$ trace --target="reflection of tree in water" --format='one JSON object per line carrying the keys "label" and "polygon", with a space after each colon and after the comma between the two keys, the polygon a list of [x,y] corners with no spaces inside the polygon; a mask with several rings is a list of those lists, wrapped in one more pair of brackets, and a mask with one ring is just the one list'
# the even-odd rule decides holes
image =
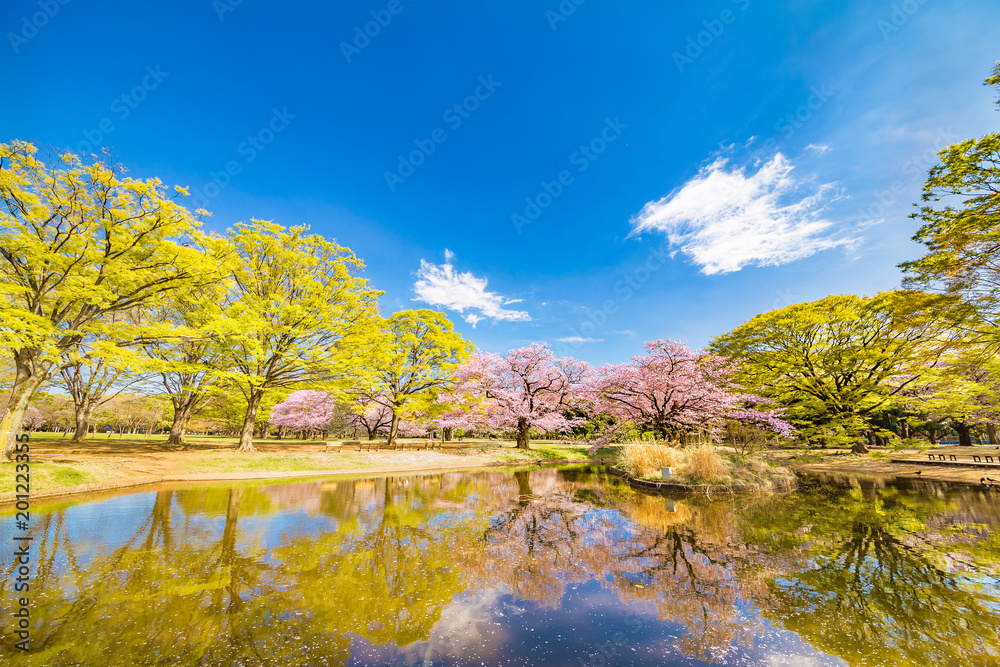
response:
{"label": "reflection of tree in water", "polygon": [[[506,589],[521,598],[552,606],[559,605],[566,585],[595,579],[627,601],[640,600],[654,604],[661,618],[682,624],[687,632],[678,649],[692,656],[708,658],[724,655],[734,640],[748,644],[760,629],[753,618],[742,612],[742,602],[768,594],[759,577],[736,578],[731,553],[737,537],[730,506],[710,505],[706,507],[639,494],[617,482],[564,484],[558,493],[534,494],[519,480],[519,497],[493,516],[480,541],[464,553],[463,567],[476,587]],[[540,471],[531,475],[531,481],[548,471]]]}
{"label": "reflection of tree in water", "polygon": [[[474,590],[483,601],[500,590],[556,609],[569,584],[595,580],[625,600],[652,605],[661,616],[687,628],[679,649],[694,657],[719,658],[734,643],[750,643],[762,630],[755,610],[822,649],[854,662],[918,662],[986,664],[997,661],[995,635],[998,509],[988,498],[950,493],[915,495],[868,484],[846,492],[818,487],[793,496],[738,501],[670,500],[638,493],[614,480],[573,470],[533,469],[512,474],[499,471],[314,483],[285,488],[252,486],[155,492],[142,525],[113,545],[94,541],[69,528],[66,509],[41,514],[36,521],[37,595],[34,664],[149,664],[165,657],[177,665],[346,664],[356,635],[375,645],[411,646],[440,634],[444,610],[461,591]],[[301,507],[316,521],[303,529],[288,519]],[[3,645],[0,655],[7,662],[12,647]]]}
{"label": "reflection of tree in water", "polygon": [[[149,664],[169,655],[171,665],[303,665],[347,663],[354,633],[378,644],[392,642],[405,645],[428,637],[443,608],[464,586],[464,578],[450,557],[450,545],[475,523],[467,519],[438,521],[451,510],[433,510],[434,505],[460,506],[476,484],[457,483],[445,490],[440,483],[383,479],[361,483],[361,494],[344,485],[343,496],[363,502],[338,508],[338,531],[289,536],[278,546],[267,548],[258,527],[251,529],[247,520],[273,513],[275,495],[257,487],[157,492],[145,520],[134,534],[88,559],[78,558],[78,546],[69,538],[64,509],[46,514],[38,524],[37,551],[49,566],[39,566],[33,612],[44,623],[33,630],[34,665]],[[0,652],[5,662],[13,648],[5,643]]]}
{"label": "reflection of tree in water", "polygon": [[[841,656],[851,664],[996,664],[1000,659],[996,628],[998,620],[998,527],[1000,512],[995,504],[985,508],[978,491],[916,496],[869,481],[844,491],[822,486],[788,498],[777,499],[769,509],[746,515],[746,539],[789,561],[797,561],[797,566],[770,586],[777,602],[764,613],[823,650]],[[990,525],[965,523],[961,518],[976,515]]]}

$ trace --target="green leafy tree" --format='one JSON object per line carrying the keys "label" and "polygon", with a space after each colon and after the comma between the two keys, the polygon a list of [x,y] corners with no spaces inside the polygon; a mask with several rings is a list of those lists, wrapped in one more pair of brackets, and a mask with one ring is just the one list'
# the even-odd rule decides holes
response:
{"label": "green leafy tree", "polygon": [[351,365],[377,325],[377,295],[358,274],[364,265],[350,250],[318,235],[310,235],[306,226],[286,228],[271,222],[255,220],[248,224],[238,223],[228,237],[233,249],[230,267],[231,300],[225,312],[238,334],[227,336],[224,356],[229,384],[238,389],[247,402],[239,439],[238,451],[255,451],[252,439],[262,398],[268,390],[340,380],[347,376]]}
{"label": "green leafy tree", "polygon": [[[922,225],[913,238],[928,248],[923,257],[900,265],[906,273],[906,284],[926,289],[935,289],[961,297],[978,308],[983,327],[978,331],[1000,344],[996,329],[1000,324],[1000,133],[990,133],[978,139],[971,139],[951,145],[939,152],[940,163],[932,167],[923,189],[922,204],[912,217],[921,221]],[[1000,62],[985,83],[1000,87]]]}
{"label": "green leafy tree", "polygon": [[[177,336],[146,342],[143,350],[152,360],[151,366],[159,375],[165,393],[169,398],[173,411],[167,445],[183,445],[190,420],[205,406],[209,398],[222,390],[221,383],[225,375],[222,366],[225,359],[225,338],[234,334],[230,327],[235,323],[223,316],[226,284],[220,281],[197,292],[179,291],[159,309],[148,315],[171,323],[177,328]],[[216,244],[216,256],[224,252],[225,244]]]}
{"label": "green leafy tree", "polygon": [[749,387],[759,388],[766,397],[786,408],[785,416],[813,440],[853,442],[859,451],[864,451],[857,438],[870,426],[871,416],[916,382],[946,347],[956,318],[961,314],[953,308],[953,299],[918,292],[892,291],[872,297],[834,296],[761,314],[729,333],[714,339],[712,349],[740,361],[742,381]]}
{"label": "green leafy tree", "polygon": [[445,315],[429,309],[400,311],[384,320],[378,337],[372,346],[362,381],[364,386],[359,392],[364,400],[361,405],[369,407],[373,403],[383,405],[391,414],[389,426],[388,445],[395,446],[401,420],[417,413],[433,410],[436,393],[453,382],[455,368],[466,361],[473,346],[453,330],[453,324]]}
{"label": "green leafy tree", "polygon": [[972,446],[974,428],[985,428],[991,443],[998,444],[995,424],[1000,420],[1000,360],[991,356],[984,356],[980,345],[967,344],[963,348],[949,354],[925,374],[917,391],[908,394],[902,401],[924,418],[939,423],[946,423],[957,435],[960,446]]}
{"label": "green leafy tree", "polygon": [[192,245],[198,223],[189,212],[166,195],[165,188],[158,179],[141,180],[124,176],[121,166],[101,163],[85,164],[71,154],[62,155],[60,165],[49,165],[36,157],[37,149],[29,143],[17,141],[0,145],[0,346],[12,352],[16,375],[0,417],[0,439],[5,457],[12,457],[16,434],[33,393],[61,370],[88,336],[111,338],[120,343],[167,334],[169,326],[158,325],[147,331],[124,330],[106,331],[107,317],[142,307],[172,291],[198,286],[208,266],[205,257]]}

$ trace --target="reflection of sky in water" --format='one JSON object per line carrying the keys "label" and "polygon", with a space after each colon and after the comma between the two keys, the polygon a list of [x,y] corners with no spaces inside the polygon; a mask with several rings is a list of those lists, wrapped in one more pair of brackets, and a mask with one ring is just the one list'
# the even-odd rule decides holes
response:
{"label": "reflection of sky in water", "polygon": [[[612,665],[707,665],[712,663],[687,657],[676,649],[685,633],[684,625],[659,619],[652,604],[644,603],[624,603],[612,592],[592,581],[569,586],[555,608],[544,606],[493,590],[461,594],[442,611],[442,618],[433,628],[430,639],[404,647],[374,645],[357,636],[350,665],[523,665],[528,658],[530,664],[551,666]],[[846,665],[840,658],[819,654],[794,633],[776,628],[768,623],[749,648],[736,645],[720,647],[714,664],[742,665],[805,666]]]}
{"label": "reflection of sky in water", "polygon": [[[63,614],[37,630],[58,635],[82,624],[101,623],[106,635],[88,638],[97,653],[133,644],[139,653],[115,655],[120,664],[144,662],[143,645],[164,641],[163,651],[181,650],[200,633],[211,658],[200,664],[229,664],[229,644],[264,643],[252,653],[267,654],[266,635],[307,643],[309,656],[324,655],[333,642],[346,664],[485,665],[800,665],[893,664],[872,654],[920,656],[925,650],[942,664],[969,648],[981,663],[1000,657],[990,632],[1000,619],[996,564],[1000,558],[992,531],[1000,520],[994,496],[932,488],[913,491],[870,484],[779,498],[735,501],[672,500],[636,493],[602,477],[534,469],[528,473],[475,472],[323,482],[168,489],[38,507],[31,520],[36,530],[48,525],[47,542],[36,533],[36,557],[54,556],[48,570],[52,614]],[[176,628],[159,629],[161,608],[185,609]],[[955,617],[973,625],[956,636],[948,625]],[[0,539],[10,544],[12,521],[0,521]],[[0,604],[3,624],[10,615],[6,598]],[[312,664],[303,654],[283,664]],[[845,565],[860,553],[853,576]]]}

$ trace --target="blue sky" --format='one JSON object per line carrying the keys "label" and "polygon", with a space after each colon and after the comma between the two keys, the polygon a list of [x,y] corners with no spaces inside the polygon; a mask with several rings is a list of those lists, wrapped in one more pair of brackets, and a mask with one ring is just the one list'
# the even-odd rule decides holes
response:
{"label": "blue sky", "polygon": [[147,2],[8,1],[0,9],[0,63],[8,91],[0,111],[0,140],[28,139],[41,146],[77,150],[109,146],[136,176],[152,176],[196,190],[218,230],[252,217],[310,226],[354,250],[367,263],[366,276],[384,293],[383,312],[428,306],[450,313],[460,331],[481,348],[496,352],[537,341],[594,363],[626,360],[646,339],[677,338],[699,347],[761,311],[836,293],[870,294],[899,284],[898,262],[920,255],[908,216],[936,148],[1000,127],[992,91],[980,84],[1000,55],[1000,4],[989,0],[878,2],[723,0],[702,3],[550,0],[469,3],[417,0],[265,3],[258,0]]}

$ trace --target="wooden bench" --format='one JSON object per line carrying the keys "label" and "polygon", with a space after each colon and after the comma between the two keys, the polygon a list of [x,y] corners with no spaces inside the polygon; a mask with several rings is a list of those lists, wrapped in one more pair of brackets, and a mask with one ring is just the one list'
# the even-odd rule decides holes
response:
{"label": "wooden bench", "polygon": [[[359,452],[363,451],[364,444],[360,441],[346,441],[344,442],[327,442],[325,451],[328,452],[334,451],[338,453],[342,452],[344,447],[351,447],[358,446],[358,450]],[[369,441],[369,450],[372,444]]]}
{"label": "wooden bench", "polygon": [[[352,448],[357,446],[359,452],[370,451],[374,448],[383,449],[387,449],[387,443],[383,441],[371,440],[373,441],[334,441],[326,442],[325,452],[335,452],[340,453],[346,448]],[[397,443],[396,450],[417,450],[421,449],[426,450],[443,450],[444,442],[440,440],[425,440],[422,448],[420,441],[402,442]]]}

